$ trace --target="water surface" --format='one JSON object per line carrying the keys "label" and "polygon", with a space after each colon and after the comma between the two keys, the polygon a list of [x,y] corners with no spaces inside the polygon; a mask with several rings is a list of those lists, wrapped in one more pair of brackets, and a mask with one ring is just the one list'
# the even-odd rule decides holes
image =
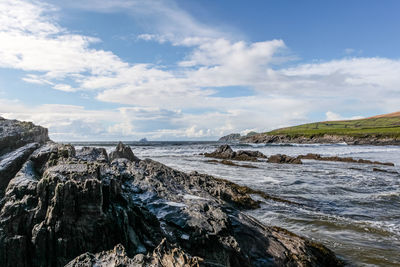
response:
{"label": "water surface", "polygon": [[[358,158],[396,163],[396,167],[377,165],[336,162],[324,162],[304,159],[302,165],[261,163],[251,163],[259,168],[252,169],[208,163],[201,153],[214,151],[220,144],[215,142],[127,142],[139,158],[150,158],[163,163],[171,167],[185,172],[196,171],[209,174],[264,191],[269,194],[279,196],[303,204],[302,206],[288,204],[265,200],[261,208],[246,212],[266,224],[279,226],[324,244],[333,250],[340,257],[358,266],[400,266],[400,146],[349,146],[341,144],[327,145],[232,145],[233,149],[258,150],[267,155],[280,153],[295,156],[308,153],[316,153],[325,156],[337,156]],[[110,152],[117,144],[112,142],[104,143],[75,143],[78,149],[81,145],[103,146]],[[380,171],[372,170],[377,167]]]}

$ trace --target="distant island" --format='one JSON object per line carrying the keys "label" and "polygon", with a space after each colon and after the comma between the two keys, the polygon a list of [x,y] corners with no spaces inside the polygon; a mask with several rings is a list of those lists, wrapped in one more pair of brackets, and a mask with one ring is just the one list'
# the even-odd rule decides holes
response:
{"label": "distant island", "polygon": [[138,141],[140,142],[150,142],[145,138],[143,138]]}
{"label": "distant island", "polygon": [[219,141],[224,142],[264,143],[346,143],[352,145],[400,145],[400,111],[392,113],[375,116],[363,119],[353,120],[327,121],[304,124],[296,126],[277,129],[269,132],[259,133],[251,133],[242,137],[240,134],[231,134],[220,138]]}

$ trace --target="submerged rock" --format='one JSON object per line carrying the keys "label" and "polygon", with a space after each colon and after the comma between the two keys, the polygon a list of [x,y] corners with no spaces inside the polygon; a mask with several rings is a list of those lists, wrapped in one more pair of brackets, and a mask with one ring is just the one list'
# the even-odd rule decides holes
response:
{"label": "submerged rock", "polygon": [[354,159],[350,157],[339,157],[335,156],[323,157],[319,154],[316,154],[311,153],[304,155],[300,155],[296,158],[303,159],[309,159],[323,161],[329,161],[344,162],[353,163],[372,164],[379,165],[394,166],[394,163],[386,162],[373,161],[362,159]]}
{"label": "submerged rock", "polygon": [[205,162],[210,163],[216,163],[225,165],[238,167],[251,168],[258,168],[257,166],[246,164],[237,164],[232,161],[228,160],[220,160],[222,161],[216,160],[209,160]]}
{"label": "submerged rock", "polygon": [[72,146],[48,143],[36,149],[26,160],[22,167],[7,184],[4,197],[0,200],[0,266],[96,266],[324,266],[338,266],[342,264],[329,249],[280,228],[265,226],[243,213],[239,209],[258,207],[259,203],[251,198],[250,194],[257,192],[247,187],[239,186],[231,182],[195,172],[188,174],[175,170],[153,160],[138,160],[128,147],[120,143],[108,162],[102,149],[85,149],[76,151]]}
{"label": "submerged rock", "polygon": [[268,163],[272,163],[289,164],[302,164],[302,162],[299,158],[295,157],[288,156],[288,155],[281,154],[277,154],[269,157],[267,161]]}

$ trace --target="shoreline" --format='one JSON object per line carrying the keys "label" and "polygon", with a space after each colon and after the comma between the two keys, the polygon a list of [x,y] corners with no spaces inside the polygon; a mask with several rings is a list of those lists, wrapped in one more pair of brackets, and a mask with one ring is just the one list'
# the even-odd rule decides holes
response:
{"label": "shoreline", "polygon": [[[262,143],[267,144],[337,144],[344,143],[348,145],[391,145],[400,146],[400,140],[391,138],[365,137],[344,136],[340,135],[327,135],[310,137],[302,136],[297,136],[293,137],[288,135],[276,135],[259,134],[248,137],[242,137],[236,141],[243,143],[249,143],[258,144]],[[222,138],[219,140],[224,141],[224,139]]]}
{"label": "shoreline", "polygon": [[[253,217],[246,215],[243,211],[259,208],[259,202],[251,198],[251,194],[260,193],[245,186],[194,171],[189,173],[182,172],[150,159],[140,159],[134,155],[130,147],[121,143],[109,154],[104,148],[84,147],[77,149],[71,145],[52,142],[47,135],[47,129],[31,124],[27,125],[22,122],[2,120],[0,138],[2,146],[0,157],[0,171],[9,174],[1,178],[0,197],[0,266],[86,266],[87,262],[112,264],[115,260],[128,266],[281,266],[341,266],[345,263],[325,246],[281,228],[264,225]],[[278,198],[264,194],[266,198],[277,202]],[[21,140],[17,145],[13,140]]]}

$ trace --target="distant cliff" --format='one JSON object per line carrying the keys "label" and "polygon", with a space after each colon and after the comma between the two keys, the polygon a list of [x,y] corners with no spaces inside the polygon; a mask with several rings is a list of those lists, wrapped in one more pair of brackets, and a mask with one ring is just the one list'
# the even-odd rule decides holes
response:
{"label": "distant cliff", "polygon": [[248,135],[242,136],[238,133],[233,133],[222,137],[217,141],[224,142],[237,142],[247,138],[249,138],[253,136],[259,134],[257,133],[252,131],[247,134]]}
{"label": "distant cliff", "polygon": [[237,141],[248,143],[337,143],[345,143],[353,145],[400,145],[400,112],[387,114],[356,120],[330,121],[318,122],[278,129],[268,132],[237,137]]}
{"label": "distant cliff", "polygon": [[227,135],[220,138],[218,141],[225,142],[232,142],[239,141],[241,137],[242,136],[238,133],[234,133]]}

